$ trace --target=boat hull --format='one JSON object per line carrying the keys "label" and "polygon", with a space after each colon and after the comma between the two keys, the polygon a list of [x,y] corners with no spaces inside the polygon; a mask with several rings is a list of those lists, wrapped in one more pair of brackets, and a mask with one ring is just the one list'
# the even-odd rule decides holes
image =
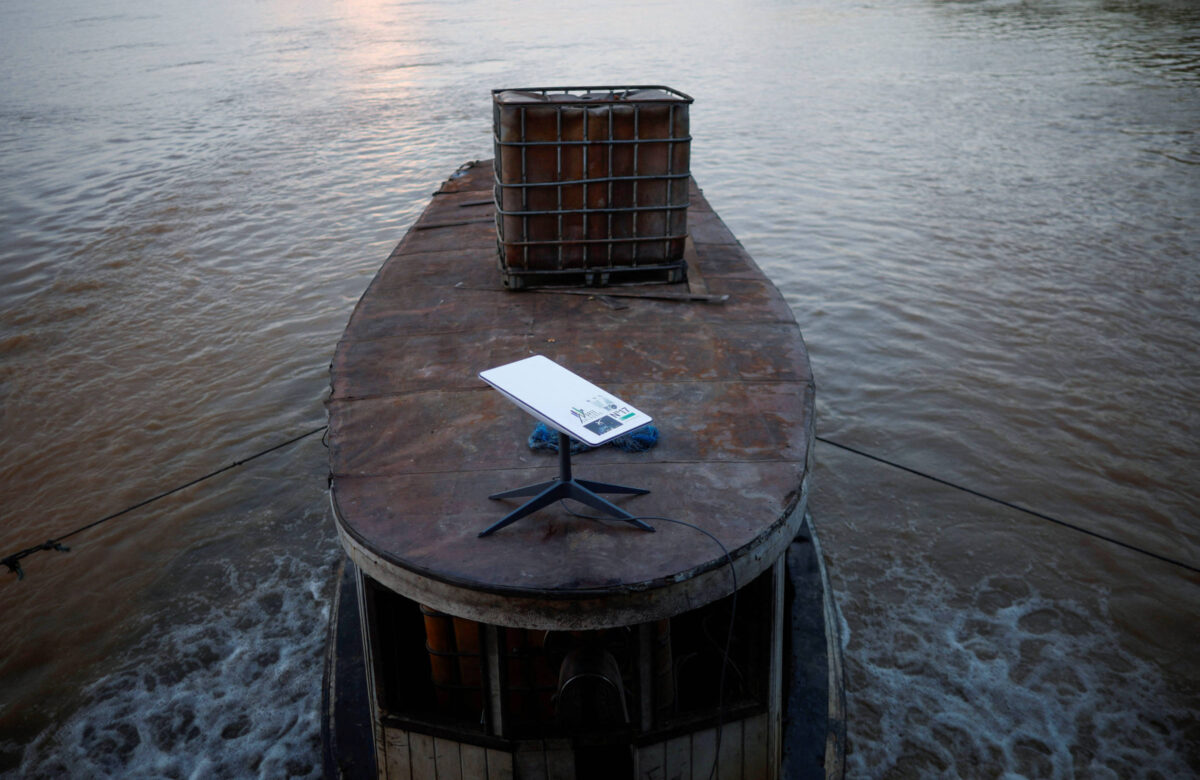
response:
{"label": "boat hull", "polygon": [[[814,431],[814,385],[803,340],[787,303],[690,182],[686,283],[513,292],[497,273],[491,163],[471,163],[446,182],[386,262],[356,307],[332,361],[329,439],[333,517],[349,566],[360,630],[363,666],[331,660],[332,709],[355,675],[363,681],[376,775],[380,777],[656,778],[695,773],[727,778],[778,778],[784,752],[786,663],[788,592],[824,593],[818,578],[787,588],[786,561],[806,515]],[[612,498],[621,508],[654,524],[653,535],[620,521],[586,517],[564,504],[550,505],[482,540],[479,534],[516,505],[488,497],[553,477],[557,460],[525,446],[534,421],[478,379],[478,371],[541,353],[653,415],[660,434],[656,448],[636,454],[605,446],[576,456],[573,470],[585,480],[645,488],[648,494]],[[331,766],[367,767],[365,760],[345,763],[331,747]]]}

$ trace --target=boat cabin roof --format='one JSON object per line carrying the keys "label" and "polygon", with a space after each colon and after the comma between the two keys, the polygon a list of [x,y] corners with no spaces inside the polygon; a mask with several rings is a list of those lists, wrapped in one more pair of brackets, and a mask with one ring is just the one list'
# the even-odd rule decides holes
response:
{"label": "boat cabin roof", "polygon": [[[658,446],[637,454],[605,446],[572,457],[576,478],[642,487],[648,495],[606,497],[635,516],[665,516],[701,526],[722,542],[735,560],[737,580],[745,585],[781,555],[802,519],[814,434],[814,386],[805,346],[789,306],[691,183],[688,223],[693,253],[688,283],[608,287],[585,291],[507,290],[498,270],[490,162],[465,166],[444,185],[380,270],[351,316],[331,363],[329,450],[335,523],[350,557],[372,578],[412,599],[460,616],[497,624],[541,628],[594,628],[643,622],[700,606],[731,591],[724,552],[706,535],[676,523],[651,520],[652,534],[615,519],[581,519],[556,504],[481,539],[477,534],[524,500],[489,500],[489,495],[557,476],[558,458],[527,446],[536,421],[478,378],[479,371],[541,353],[655,417]],[[722,303],[687,298],[704,287]],[[629,296],[666,294],[682,299]]]}

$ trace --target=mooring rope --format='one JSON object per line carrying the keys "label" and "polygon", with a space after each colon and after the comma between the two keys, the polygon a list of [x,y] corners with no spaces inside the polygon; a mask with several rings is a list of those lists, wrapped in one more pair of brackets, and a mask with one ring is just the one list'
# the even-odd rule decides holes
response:
{"label": "mooring rope", "polygon": [[1099,539],[1124,548],[1185,569],[1195,573],[1200,573],[1200,568],[1118,539],[987,494],[952,482],[847,445],[816,435],[816,440],[852,453],[992,502]]}
{"label": "mooring rope", "polygon": [[[1119,539],[947,480],[822,436],[818,435],[814,439],[823,443],[923,478],[1092,537],[1195,573],[1200,573],[1200,568]],[[297,436],[267,448],[188,482],[165,491],[65,533],[2,558],[0,562],[20,579],[24,578],[21,560],[37,552],[48,550],[67,552],[70,548],[62,544],[64,540],[117,518],[261,457],[291,445],[328,429],[328,425],[321,425]]]}
{"label": "mooring rope", "polygon": [[163,492],[63,534],[0,559],[0,563],[16,574],[19,581],[25,577],[20,562],[25,557],[44,550],[55,550],[67,552],[70,548],[63,545],[62,541],[80,533],[100,525],[204,481],[263,456],[293,444],[327,429],[328,425],[323,425],[227,465],[205,475]]}

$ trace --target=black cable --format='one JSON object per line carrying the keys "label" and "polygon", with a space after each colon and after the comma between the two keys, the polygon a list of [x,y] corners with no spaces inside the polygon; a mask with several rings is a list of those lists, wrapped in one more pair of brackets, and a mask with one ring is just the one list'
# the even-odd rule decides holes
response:
{"label": "black cable", "polygon": [[[724,720],[724,690],[735,625],[738,587],[736,573],[730,553],[723,543],[714,535],[705,529],[689,522],[662,516],[637,516],[632,519],[643,521],[652,520],[670,522],[693,529],[709,537],[720,549],[725,557],[732,582],[732,588],[730,608],[730,619],[719,678],[718,701],[718,718],[716,732],[716,743],[713,764],[709,776],[710,780],[715,776],[719,762]],[[605,520],[609,518],[586,515],[571,510],[561,499],[560,503],[565,511],[578,518],[594,520]]]}
{"label": "black cable", "polygon": [[1200,573],[1200,568],[1178,560],[1158,554],[1146,549],[1019,505],[937,477],[818,435],[816,440],[875,461],[998,504],[1102,540],[1127,549],[1185,569],[1195,573]]}
{"label": "black cable", "polygon": [[0,559],[0,563],[7,567],[9,571],[17,574],[19,580],[24,579],[24,573],[20,564],[20,560],[36,552],[53,549],[65,552],[71,549],[60,544],[63,540],[114,519],[251,461],[295,443],[326,429],[329,425],[323,425],[314,429],[225,466],[212,472],[137,503],[42,543]]}

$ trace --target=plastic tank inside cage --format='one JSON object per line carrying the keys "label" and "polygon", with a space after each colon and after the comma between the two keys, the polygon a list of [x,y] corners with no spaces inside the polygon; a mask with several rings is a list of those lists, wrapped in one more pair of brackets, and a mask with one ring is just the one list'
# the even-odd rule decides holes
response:
{"label": "plastic tank inside cage", "polygon": [[543,285],[595,285],[682,281],[685,275],[684,250],[686,236],[690,170],[689,108],[692,97],[664,86],[629,87],[564,87],[493,90],[495,158],[495,193],[499,263],[506,285],[514,289]]}

